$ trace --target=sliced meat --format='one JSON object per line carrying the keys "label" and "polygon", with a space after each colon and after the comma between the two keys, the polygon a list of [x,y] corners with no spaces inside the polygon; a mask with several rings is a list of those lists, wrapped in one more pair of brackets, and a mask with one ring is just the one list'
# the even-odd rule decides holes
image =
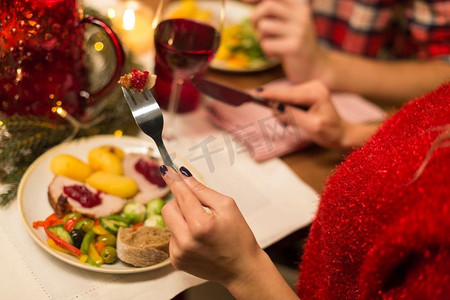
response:
{"label": "sliced meat", "polygon": [[[48,196],[49,202],[58,217],[62,217],[69,212],[78,212],[92,218],[98,218],[120,212],[128,200],[102,192],[100,192],[94,188],[82,182],[76,181],[60,175],[56,175],[48,187]],[[86,189],[94,194],[98,193],[101,200],[101,204],[90,207],[84,207],[76,200],[64,193],[64,187],[70,187],[72,186],[78,186],[85,187]]]}
{"label": "sliced meat", "polygon": [[[158,162],[143,154],[132,153],[126,155],[123,160],[124,175],[133,179],[134,179],[138,186],[140,191],[133,199],[146,205],[151,199],[164,197],[169,192],[169,188],[164,182],[159,172],[159,164]],[[147,166],[143,165],[144,162]],[[145,173],[148,176],[144,176]]]}

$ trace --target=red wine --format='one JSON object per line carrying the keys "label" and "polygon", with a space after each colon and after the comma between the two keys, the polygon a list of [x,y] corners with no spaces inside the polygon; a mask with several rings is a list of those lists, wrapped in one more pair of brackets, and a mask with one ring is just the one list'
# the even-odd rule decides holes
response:
{"label": "red wine", "polygon": [[191,76],[201,71],[210,61],[218,48],[220,41],[220,35],[212,26],[199,22],[187,19],[170,19],[162,22],[158,25],[155,31],[155,43],[156,53],[164,67],[171,69],[171,71],[177,74],[177,77],[186,78]]}

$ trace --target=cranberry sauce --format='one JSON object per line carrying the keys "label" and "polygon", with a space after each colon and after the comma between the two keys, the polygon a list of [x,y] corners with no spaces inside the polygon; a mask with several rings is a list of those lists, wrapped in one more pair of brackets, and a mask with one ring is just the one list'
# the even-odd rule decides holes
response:
{"label": "cranberry sauce", "polygon": [[80,185],[73,185],[71,186],[65,186],[63,189],[64,194],[77,201],[84,207],[90,208],[91,207],[99,205],[102,201],[100,197],[100,191],[95,194],[89,190],[84,186]]}
{"label": "cranberry sauce", "polygon": [[161,188],[166,186],[166,184],[161,175],[157,164],[147,160],[141,159],[139,159],[135,165],[135,170],[141,174],[150,182],[156,185]]}
{"label": "cranberry sauce", "polygon": [[132,74],[131,81],[131,82],[134,88],[140,91],[142,91],[146,86],[147,81],[149,74],[149,72],[147,71],[140,71],[134,68],[131,71],[131,76]]}

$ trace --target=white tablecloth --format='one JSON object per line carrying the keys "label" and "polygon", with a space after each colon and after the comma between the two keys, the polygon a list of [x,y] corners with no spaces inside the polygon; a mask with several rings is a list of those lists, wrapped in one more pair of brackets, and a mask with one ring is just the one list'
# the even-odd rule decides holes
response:
{"label": "white tablecloth", "polygon": [[[176,142],[168,144],[179,160],[193,166],[209,186],[233,197],[236,201],[262,247],[266,247],[298,229],[310,223],[317,207],[318,198],[316,193],[296,176],[280,159],[274,159],[261,163],[254,162],[242,146],[232,141],[229,135],[213,127],[205,118],[205,112],[200,109],[194,113],[181,116],[176,120],[180,135]],[[20,216],[17,201],[13,201],[7,208],[0,208],[0,299],[170,299],[187,288],[200,284],[205,281],[183,272],[174,270],[170,265],[164,268],[143,273],[122,275],[105,274],[79,269],[56,259],[41,248],[29,235]],[[46,199],[35,199],[45,205],[49,205]],[[142,135],[142,139],[149,139]]]}

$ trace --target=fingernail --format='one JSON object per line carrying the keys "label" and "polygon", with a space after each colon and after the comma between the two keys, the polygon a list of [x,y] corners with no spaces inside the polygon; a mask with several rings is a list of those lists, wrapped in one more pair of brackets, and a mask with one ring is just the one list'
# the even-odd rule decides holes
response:
{"label": "fingernail", "polygon": [[281,103],[277,105],[277,109],[280,113],[284,113],[285,111],[285,105]]}
{"label": "fingernail", "polygon": [[264,88],[263,87],[260,87],[256,88],[257,93],[258,92],[260,92],[264,91]]}
{"label": "fingernail", "polygon": [[160,171],[163,176],[168,172],[167,166],[163,165],[160,166]]}
{"label": "fingernail", "polygon": [[192,175],[190,171],[186,168],[183,166],[180,168],[180,171],[183,175],[187,177],[191,177]]}

